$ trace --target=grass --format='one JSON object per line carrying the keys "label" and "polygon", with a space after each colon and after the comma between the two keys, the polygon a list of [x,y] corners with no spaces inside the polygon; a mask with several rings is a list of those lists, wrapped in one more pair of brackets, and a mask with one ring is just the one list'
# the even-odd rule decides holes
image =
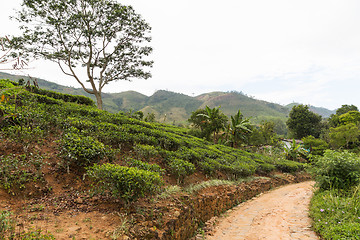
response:
{"label": "grass", "polygon": [[360,185],[359,185],[347,192],[333,189],[324,191],[316,191],[311,201],[310,215],[313,220],[313,229],[325,239],[360,239]]}

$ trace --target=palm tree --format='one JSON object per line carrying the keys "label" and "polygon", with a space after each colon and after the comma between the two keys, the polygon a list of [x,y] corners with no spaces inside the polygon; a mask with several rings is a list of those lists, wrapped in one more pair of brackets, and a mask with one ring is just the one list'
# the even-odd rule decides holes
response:
{"label": "palm tree", "polygon": [[235,116],[231,116],[231,124],[229,127],[229,131],[231,138],[232,136],[233,147],[236,148],[236,146],[239,140],[245,140],[245,134],[249,132],[252,132],[251,127],[250,119],[248,118],[243,119],[243,116],[240,110],[240,108]]}
{"label": "palm tree", "polygon": [[204,114],[200,114],[196,115],[199,117],[203,117],[205,118],[207,123],[207,127],[206,127],[210,133],[210,134],[213,133],[213,139],[215,144],[216,142],[216,135],[220,130],[224,130],[225,129],[225,125],[228,119],[220,110],[220,106],[216,108],[211,108],[207,106],[205,108],[205,112]]}

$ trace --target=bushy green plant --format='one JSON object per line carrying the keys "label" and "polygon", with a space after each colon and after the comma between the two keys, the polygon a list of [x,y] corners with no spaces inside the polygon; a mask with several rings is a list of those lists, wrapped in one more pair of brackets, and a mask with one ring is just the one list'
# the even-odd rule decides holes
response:
{"label": "bushy green plant", "polygon": [[170,169],[170,170],[180,181],[186,176],[190,175],[194,173],[196,169],[194,165],[194,164],[191,163],[187,161],[185,161],[181,159],[175,158],[173,158],[169,160],[168,165]]}
{"label": "bushy green plant", "polygon": [[340,189],[347,189],[360,183],[360,158],[356,154],[345,151],[341,152],[334,151],[330,150],[325,150],[324,156],[316,158],[314,163],[315,169],[314,171],[315,175],[315,179],[317,183],[317,186],[324,190],[333,188]]}
{"label": "bushy green plant", "polygon": [[330,148],[326,141],[314,137],[310,135],[306,137],[305,137],[302,139],[303,143],[305,149],[309,149],[311,154],[314,155],[323,155],[325,150]]}
{"label": "bushy green plant", "polygon": [[307,157],[308,153],[306,150],[305,151],[301,145],[301,144],[296,143],[296,141],[294,138],[293,140],[289,146],[288,147],[285,143],[284,147],[284,151],[286,159],[296,161],[298,161],[300,157],[304,158]]}
{"label": "bushy green plant", "polygon": [[137,144],[134,146],[134,150],[135,152],[139,157],[146,158],[154,157],[159,154],[157,149],[153,146],[147,145]]}
{"label": "bushy green plant", "polygon": [[289,160],[281,159],[275,163],[276,168],[281,171],[284,172],[291,173],[303,170],[305,165],[301,163]]}
{"label": "bushy green plant", "polygon": [[41,170],[40,170],[43,164],[43,160],[41,156],[37,156],[33,155],[33,156],[22,155],[20,156],[11,155],[7,156],[2,156],[0,159],[0,166],[1,164],[0,173],[0,183],[2,187],[10,192],[14,192],[16,190],[25,188],[25,184],[30,181],[36,181],[42,178]]}
{"label": "bushy green plant", "polygon": [[6,79],[0,79],[0,89],[7,89],[15,87],[14,85],[10,80]]}
{"label": "bushy green plant", "polygon": [[85,137],[77,133],[71,132],[64,134],[60,142],[60,155],[65,161],[67,165],[89,166],[89,165],[98,161],[106,155],[106,149],[104,144],[89,136]]}
{"label": "bushy green plant", "polygon": [[166,171],[163,169],[158,165],[156,164],[150,164],[146,162],[144,162],[140,160],[135,159],[131,159],[127,161],[130,167],[137,167],[137,168],[153,172],[159,172],[157,173],[162,174]]}
{"label": "bushy green plant", "polygon": [[133,167],[127,167],[108,163],[101,165],[96,164],[88,168],[87,175],[94,181],[95,185],[95,191],[102,193],[110,193],[113,197],[118,198],[122,198],[128,201],[133,201],[140,197],[158,192],[163,184],[163,180],[159,173],[155,172],[151,172]]}
{"label": "bushy green plant", "polygon": [[74,102],[80,104],[88,105],[91,106],[95,106],[95,104],[93,100],[88,97],[80,95],[77,95],[65,94],[53,91],[37,88],[35,87],[31,87],[31,92],[35,93],[39,95],[46,96],[49,98],[56,99],[60,99],[66,102]]}

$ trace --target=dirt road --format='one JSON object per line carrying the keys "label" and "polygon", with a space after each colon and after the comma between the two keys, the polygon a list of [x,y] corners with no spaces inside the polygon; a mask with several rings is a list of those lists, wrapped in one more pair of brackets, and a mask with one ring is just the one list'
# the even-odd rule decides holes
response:
{"label": "dirt road", "polygon": [[319,239],[314,232],[310,230],[311,221],[308,217],[308,207],[312,194],[314,182],[309,181],[301,183],[285,186],[261,195],[256,198],[241,204],[224,215],[224,217],[219,219],[220,222],[206,238],[208,240],[257,240],[261,239],[274,240],[314,240]]}

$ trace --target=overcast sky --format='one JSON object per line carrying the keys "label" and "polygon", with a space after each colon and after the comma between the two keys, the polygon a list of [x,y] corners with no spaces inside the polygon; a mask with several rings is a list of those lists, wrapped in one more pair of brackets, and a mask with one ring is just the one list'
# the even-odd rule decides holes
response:
{"label": "overcast sky", "polygon": [[[183,93],[191,96],[212,91],[239,91],[259,99],[282,104],[296,102],[334,109],[344,104],[353,104],[360,107],[360,1],[356,0],[195,0],[123,0],[123,4],[131,4],[137,12],[151,25],[153,40],[150,45],[155,49],[151,57],[155,62],[152,72],[153,77],[148,80],[135,80],[131,82],[120,81],[104,88],[104,92],[117,92],[133,90],[149,95],[160,89]],[[27,74],[65,85],[79,87],[74,80],[65,77],[57,67],[43,62],[33,62]],[[11,0],[2,5],[1,24],[1,35],[18,33],[16,24],[7,18],[14,14],[14,9],[19,9],[21,0]]]}

